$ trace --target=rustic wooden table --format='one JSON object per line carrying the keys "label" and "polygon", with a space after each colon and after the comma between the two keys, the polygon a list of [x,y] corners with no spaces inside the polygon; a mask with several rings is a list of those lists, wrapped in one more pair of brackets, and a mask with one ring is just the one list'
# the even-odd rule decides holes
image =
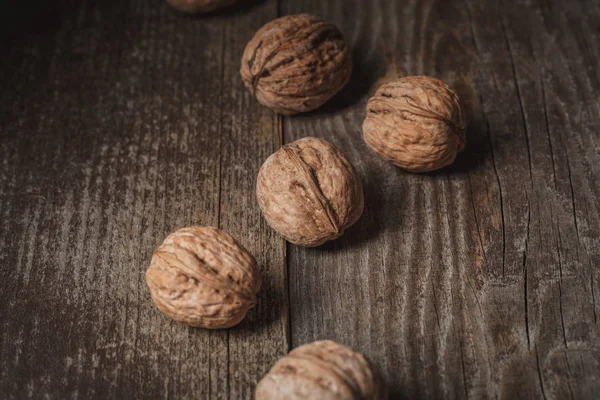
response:
{"label": "rustic wooden table", "polygon": [[[395,398],[591,399],[600,397],[600,335],[596,297],[600,290],[600,1],[561,1],[426,0],[248,1],[237,9],[197,18],[181,17],[159,0],[66,1],[4,18],[17,20],[0,44],[0,398],[251,398],[256,381],[291,348],[316,339],[330,338],[366,353],[383,373]],[[257,306],[240,326],[223,332],[194,329],[172,322],[154,308],[143,276],[153,250],[169,232],[191,224],[216,225],[230,233],[256,255],[265,277]],[[328,139],[345,151],[362,176],[367,205],[362,219],[339,240],[313,250],[287,245],[262,221],[253,191],[259,165],[282,144],[309,135]],[[242,50],[257,28],[280,15],[303,12],[315,13],[339,26],[354,50],[355,70],[349,86],[322,109],[306,115],[281,118],[258,104],[244,88],[238,73]],[[466,99],[472,120],[468,131],[469,145],[453,166],[432,174],[410,174],[382,161],[367,149],[360,135],[366,100],[380,82],[408,74],[430,74],[446,80]]]}

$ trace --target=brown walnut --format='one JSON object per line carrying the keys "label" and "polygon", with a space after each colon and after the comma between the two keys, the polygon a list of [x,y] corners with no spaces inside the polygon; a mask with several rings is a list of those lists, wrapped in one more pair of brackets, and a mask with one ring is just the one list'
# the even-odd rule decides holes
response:
{"label": "brown walnut", "polygon": [[241,64],[241,76],[246,86],[260,103],[282,114],[292,114],[309,111],[318,108],[342,89],[349,80],[352,70],[352,58],[340,32],[336,27],[312,15],[301,14],[282,17],[268,23],[258,30],[245,49]]}
{"label": "brown walnut", "polygon": [[212,329],[227,328],[239,323],[256,303],[256,295],[261,285],[261,275],[254,257],[228,234],[214,227],[187,227],[170,234],[154,252],[150,265],[146,273],[146,278],[153,301],[160,311],[175,320],[194,326]]}
{"label": "brown walnut", "polygon": [[271,227],[289,241],[295,244],[305,246],[318,246],[329,240],[335,239],[343,234],[344,230],[356,222],[362,214],[364,203],[361,181],[356,171],[341,151],[325,140],[307,137],[283,146],[266,160],[259,171],[256,190],[259,205],[266,220]]}
{"label": "brown walnut", "polygon": [[318,341],[295,348],[288,355],[277,361],[266,376],[258,383],[255,395],[256,400],[271,399],[280,399],[297,400],[304,399],[353,400],[357,399],[376,400],[387,398],[387,392],[383,383],[374,371],[365,357],[351,349],[331,341]]}
{"label": "brown walnut", "polygon": [[387,160],[404,169],[415,172],[426,172],[436,170],[453,163],[458,152],[462,151],[466,144],[466,133],[467,120],[462,108],[458,95],[444,82],[435,78],[424,76],[409,76],[382,85],[368,102],[366,119],[363,124],[364,139],[370,148]]}
{"label": "brown walnut", "polygon": [[179,11],[187,13],[204,13],[229,6],[235,3],[237,0],[166,0],[171,6]]}

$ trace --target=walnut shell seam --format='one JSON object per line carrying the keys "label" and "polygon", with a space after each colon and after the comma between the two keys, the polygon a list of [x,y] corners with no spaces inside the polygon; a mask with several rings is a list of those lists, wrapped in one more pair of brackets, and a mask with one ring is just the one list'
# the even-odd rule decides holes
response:
{"label": "walnut shell seam", "polygon": [[[446,124],[450,127],[453,133],[456,134],[459,140],[457,150],[460,151],[466,146],[466,127],[457,125],[451,120],[430,109],[423,108],[417,105],[412,97],[408,95],[402,95],[401,98],[403,98],[408,106],[403,108],[403,112],[408,112],[413,115],[419,117],[436,120]],[[386,103],[386,100],[377,97],[373,97],[369,102],[368,112],[372,115],[386,114],[388,112],[380,109],[376,111],[373,106],[373,103],[378,102]],[[380,97],[397,100],[392,94],[381,93]],[[393,105],[391,101],[387,101],[390,107],[401,108],[399,105]]]}
{"label": "walnut shell seam", "polygon": [[409,76],[382,84],[367,104],[367,112],[363,125],[363,137],[369,147],[385,159],[400,167],[413,172],[427,172],[442,168],[451,164],[466,145],[466,128],[468,123],[460,97],[444,82],[436,78],[427,76]]}
{"label": "walnut shell seam", "polygon": [[298,155],[286,145],[287,146],[282,146],[282,150],[286,153],[292,162],[310,185],[313,192],[320,204],[323,210],[327,216],[334,233],[341,234],[337,216],[329,200],[325,196],[309,165],[302,161]]}
{"label": "walnut shell seam", "polygon": [[364,207],[364,200],[361,181],[355,169],[342,152],[326,140],[310,137],[306,137],[283,146],[265,161],[258,174],[256,192],[260,208],[264,217],[272,228],[292,243],[304,246],[314,247],[335,239],[342,235],[344,231],[359,219]]}

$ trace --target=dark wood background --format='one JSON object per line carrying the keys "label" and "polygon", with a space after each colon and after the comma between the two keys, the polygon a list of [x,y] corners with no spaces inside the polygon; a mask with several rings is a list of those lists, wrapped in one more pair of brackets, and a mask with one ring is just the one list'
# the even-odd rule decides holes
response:
{"label": "dark wood background", "polygon": [[[256,381],[291,348],[316,339],[332,339],[365,352],[385,376],[394,398],[592,399],[600,397],[600,336],[596,298],[600,290],[600,1],[541,0],[288,0],[242,1],[238,8],[194,18],[177,15],[160,0],[16,2],[1,13],[3,32],[0,48],[0,398],[251,398]],[[256,255],[266,279],[257,306],[240,326],[226,331],[207,331],[176,324],[154,309],[143,276],[153,250],[169,232],[191,224],[214,225],[226,230]],[[362,176],[367,205],[362,219],[339,240],[312,250],[288,245],[262,221],[253,191],[259,165],[282,144],[308,135],[326,138],[345,151]],[[311,12],[339,26],[354,50],[355,68],[351,83],[325,107],[305,115],[281,118],[258,104],[244,88],[238,73],[243,47],[261,25],[283,14]],[[453,166],[432,174],[410,174],[382,161],[367,149],[360,135],[366,100],[379,83],[408,74],[430,74],[448,81],[466,100],[472,120],[468,132],[469,145]]]}

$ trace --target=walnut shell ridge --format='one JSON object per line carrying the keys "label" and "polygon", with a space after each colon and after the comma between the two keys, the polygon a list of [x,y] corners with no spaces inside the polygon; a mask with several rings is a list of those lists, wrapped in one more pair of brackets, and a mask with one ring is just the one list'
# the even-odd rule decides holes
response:
{"label": "walnut shell ridge", "polygon": [[329,240],[337,239],[345,230],[359,219],[363,211],[364,201],[361,180],[353,167],[341,151],[325,140],[311,137],[307,137],[283,146],[265,161],[258,174],[256,191],[259,205],[264,217],[270,226],[288,241],[301,246],[318,246]]}
{"label": "walnut shell ridge", "polygon": [[244,318],[248,310],[255,306],[257,293],[261,285],[261,274],[254,257],[228,234],[214,227],[200,227],[196,226],[183,228],[169,235],[159,247],[154,251],[150,265],[146,273],[146,279],[153,300],[158,309],[171,318],[195,327],[213,329],[228,328],[237,324]]}
{"label": "walnut shell ridge", "polygon": [[171,6],[179,11],[192,14],[199,13],[204,13],[208,12],[229,6],[235,3],[237,0],[166,0]]}
{"label": "walnut shell ridge", "polygon": [[458,152],[462,151],[466,144],[466,127],[468,123],[458,96],[446,83],[435,78],[424,76],[409,76],[382,85],[367,103],[367,114],[363,124],[363,136],[369,147],[385,159],[404,169],[415,172],[427,172],[439,169],[453,163]]}
{"label": "walnut shell ridge", "polygon": [[367,400],[376,400],[388,398],[385,386],[364,356],[349,348],[330,341],[318,341],[295,348],[286,356],[277,361],[266,376],[258,383],[255,395],[256,400],[273,399],[285,399],[292,400],[309,399],[348,400],[362,399]]}
{"label": "walnut shell ridge", "polygon": [[258,30],[245,49],[241,63],[241,75],[245,85],[260,103],[281,114],[293,114],[313,110],[321,106],[343,88],[350,78],[352,70],[352,58],[341,33],[335,26],[327,23],[317,17],[306,14],[300,14],[282,17],[268,23]]}

